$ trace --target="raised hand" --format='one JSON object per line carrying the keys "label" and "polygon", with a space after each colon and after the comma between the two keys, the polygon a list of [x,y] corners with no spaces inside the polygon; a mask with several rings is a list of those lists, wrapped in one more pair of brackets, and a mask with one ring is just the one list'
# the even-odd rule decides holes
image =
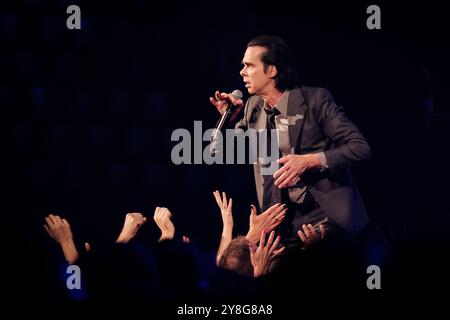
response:
{"label": "raised hand", "polygon": [[306,171],[310,169],[316,168],[320,168],[321,164],[320,159],[318,154],[312,154],[300,155],[290,154],[279,159],[278,162],[284,165],[275,172],[273,176],[275,180],[275,184],[278,188],[289,187],[294,185],[300,180],[300,176]]}
{"label": "raised hand", "polygon": [[232,230],[233,226],[232,204],[232,197],[228,200],[225,192],[222,192],[222,198],[219,191],[214,191],[213,194],[215,198],[217,204],[221,212],[222,220],[223,224],[223,228],[228,230]]}
{"label": "raised hand", "polygon": [[234,121],[237,117],[239,113],[244,106],[243,100],[241,99],[236,98],[234,95],[222,92],[216,91],[214,97],[210,97],[210,101],[217,109],[220,113],[221,115],[226,112],[229,107],[234,106],[235,108],[232,113],[231,116],[230,121]]}
{"label": "raised hand", "polygon": [[75,263],[79,256],[73,240],[73,236],[69,222],[65,219],[57,215],[49,214],[45,219],[44,229],[46,230],[47,234],[59,244],[63,252],[65,258],[68,263],[71,264]]}
{"label": "raised hand", "polygon": [[249,230],[246,237],[251,243],[257,244],[257,243],[263,230],[267,233],[273,230],[284,220],[287,210],[286,206],[280,203],[276,203],[260,215],[257,215],[255,206],[252,205],[251,208]]}
{"label": "raised hand", "polygon": [[232,206],[233,202],[231,197],[228,201],[226,192],[222,192],[222,197],[219,191],[214,191],[213,194],[215,198],[217,204],[221,212],[223,227],[222,232],[221,239],[216,257],[216,263],[218,263],[223,253],[228,246],[232,239],[233,229],[233,223]]}
{"label": "raised hand", "polygon": [[301,229],[297,232],[304,245],[301,250],[303,250],[309,247],[315,243],[325,238],[326,232],[324,224],[320,224],[319,227],[320,232],[319,234],[312,224],[303,224]]}
{"label": "raised hand", "polygon": [[283,247],[276,249],[278,247],[280,240],[280,236],[277,236],[276,240],[274,241],[275,232],[272,230],[266,244],[265,242],[266,232],[261,232],[260,238],[258,247],[254,243],[250,243],[249,250],[250,248],[250,254],[251,262],[253,266],[254,270],[254,278],[259,277],[268,273],[270,264],[271,261],[285,250],[285,247]]}
{"label": "raised hand", "polygon": [[161,231],[161,236],[159,240],[158,241],[160,242],[164,240],[171,240],[174,238],[175,230],[174,224],[171,222],[172,214],[167,208],[163,207],[156,207],[154,214],[154,220]]}
{"label": "raised hand", "polygon": [[147,219],[140,213],[135,212],[137,213],[127,213],[125,219],[123,227],[121,232],[119,236],[116,241],[116,243],[128,243],[131,239],[135,237],[137,233],[141,226],[145,223]]}

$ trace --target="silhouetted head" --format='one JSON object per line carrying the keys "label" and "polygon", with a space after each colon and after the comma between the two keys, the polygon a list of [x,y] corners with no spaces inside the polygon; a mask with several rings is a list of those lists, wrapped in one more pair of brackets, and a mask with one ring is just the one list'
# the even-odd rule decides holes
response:
{"label": "silhouetted head", "polygon": [[253,271],[253,267],[251,263],[249,244],[250,244],[248,240],[243,236],[239,236],[232,240],[227,248],[224,252],[219,262],[218,267],[234,271],[242,275],[252,277],[254,272]]}

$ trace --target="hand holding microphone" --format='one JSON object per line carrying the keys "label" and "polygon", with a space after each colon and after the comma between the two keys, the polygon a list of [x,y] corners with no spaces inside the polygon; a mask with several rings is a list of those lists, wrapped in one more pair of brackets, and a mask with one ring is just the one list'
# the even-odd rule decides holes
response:
{"label": "hand holding microphone", "polygon": [[215,155],[217,151],[216,149],[218,141],[218,133],[222,131],[223,127],[227,125],[228,122],[235,120],[243,106],[244,106],[242,98],[242,92],[238,90],[234,90],[231,94],[221,93],[218,91],[215,92],[215,99],[211,97],[210,98],[211,103],[215,106],[222,115],[212,135],[211,140],[213,142],[211,145],[211,155]]}
{"label": "hand holding microphone", "polygon": [[[234,90],[231,94],[221,93],[218,91],[215,92],[215,98],[210,97],[210,101],[218,110],[222,116],[221,121],[222,126],[229,119],[230,121],[234,121],[243,107],[244,105],[242,98],[243,94],[240,90]],[[221,126],[217,129],[221,130]]]}

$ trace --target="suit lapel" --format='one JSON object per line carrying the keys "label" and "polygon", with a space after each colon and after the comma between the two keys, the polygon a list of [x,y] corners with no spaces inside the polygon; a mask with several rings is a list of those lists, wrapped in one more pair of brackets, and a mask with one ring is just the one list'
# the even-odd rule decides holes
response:
{"label": "suit lapel", "polygon": [[267,121],[267,116],[266,112],[263,112],[263,99],[260,98],[255,107],[254,114],[253,116],[255,120],[254,123],[254,129],[258,130],[265,129],[266,129]]}
{"label": "suit lapel", "polygon": [[289,137],[291,146],[296,153],[297,149],[298,138],[300,137],[304,123],[304,119],[307,105],[303,96],[301,88],[296,88],[290,91],[289,96],[287,113],[288,119]]}

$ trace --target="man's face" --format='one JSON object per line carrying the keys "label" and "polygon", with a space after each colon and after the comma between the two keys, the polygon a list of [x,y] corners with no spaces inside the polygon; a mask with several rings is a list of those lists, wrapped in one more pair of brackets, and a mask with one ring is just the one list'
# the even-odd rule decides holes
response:
{"label": "man's face", "polygon": [[259,46],[251,46],[246,49],[242,62],[243,66],[244,65],[240,72],[240,74],[242,77],[249,94],[263,95],[268,93],[271,89],[275,88],[275,82],[272,78],[276,73],[276,68],[273,66],[269,66],[265,72],[264,69],[264,65],[261,59],[261,54],[267,50],[266,48]]}

